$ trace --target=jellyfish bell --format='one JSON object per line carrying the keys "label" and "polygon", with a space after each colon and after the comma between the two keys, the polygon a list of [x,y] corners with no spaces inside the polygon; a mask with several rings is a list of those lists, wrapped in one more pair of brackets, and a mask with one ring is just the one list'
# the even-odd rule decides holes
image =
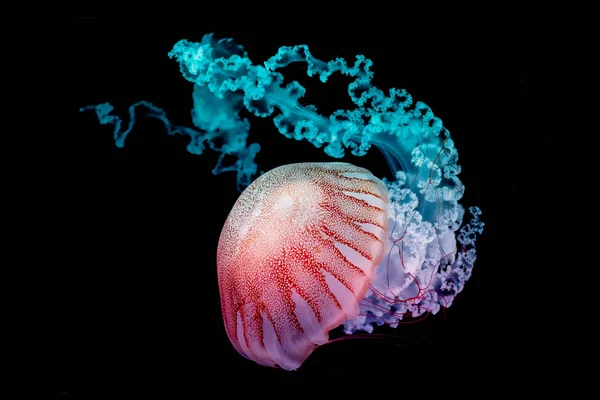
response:
{"label": "jellyfish bell", "polygon": [[236,350],[246,357],[262,365],[278,366],[290,370],[297,369],[316,347],[327,342],[329,331],[359,316],[359,302],[365,295],[384,253],[388,226],[387,187],[367,170],[347,163],[300,163],[281,166],[266,173],[257,179],[241,194],[230,213],[221,232],[217,253],[218,276],[223,316],[227,333]]}

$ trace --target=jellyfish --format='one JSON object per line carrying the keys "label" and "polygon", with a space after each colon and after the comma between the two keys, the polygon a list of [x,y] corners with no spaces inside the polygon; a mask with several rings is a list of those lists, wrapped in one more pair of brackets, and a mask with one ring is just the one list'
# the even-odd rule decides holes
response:
{"label": "jellyfish", "polygon": [[[297,370],[316,348],[329,342],[329,331],[342,325],[347,336],[359,331],[370,333],[383,323],[396,329],[405,318],[416,318],[449,307],[470,278],[476,258],[475,241],[484,230],[479,207],[470,207],[471,220],[463,224],[465,211],[460,202],[465,189],[459,177],[458,153],[448,131],[425,103],[417,102],[403,89],[391,89],[386,93],[372,85],[372,62],[360,54],[352,66],[340,57],[326,63],[313,57],[306,45],[283,47],[262,65],[253,65],[243,47],[228,39],[217,40],[210,33],[197,43],[181,39],[167,55],[178,62],[182,76],[193,84],[192,128],[171,123],[163,109],[143,100],[129,107],[129,124],[125,127],[109,102],[80,109],[95,111],[100,123],[112,125],[116,146],[123,147],[140,111],[163,122],[168,134],[189,135],[188,151],[200,155],[208,148],[220,154],[212,173],[235,172],[240,195],[224,223],[216,253],[216,267],[225,330],[234,348],[243,356],[261,365]],[[259,174],[255,159],[261,145],[248,142],[251,123],[239,113],[244,108],[257,118],[273,117],[275,128],[287,138],[308,141],[331,158],[342,158],[347,152],[362,157],[373,147],[379,149],[392,171],[393,180],[374,176],[366,167],[338,161],[287,164]],[[313,105],[300,104],[306,89],[295,81],[283,86],[283,75],[278,71],[293,62],[305,63],[307,74],[325,83],[332,73],[341,73],[351,78],[347,92],[357,108],[338,111],[324,117]],[[225,166],[225,159],[236,160]]]}

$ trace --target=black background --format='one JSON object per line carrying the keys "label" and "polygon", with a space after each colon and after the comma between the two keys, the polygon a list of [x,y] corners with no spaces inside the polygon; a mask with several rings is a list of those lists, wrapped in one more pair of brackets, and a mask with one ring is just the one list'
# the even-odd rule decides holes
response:
{"label": "black background", "polygon": [[[472,32],[407,36],[374,28],[363,34],[341,31],[235,31],[233,23],[216,25],[129,19],[80,18],[75,21],[75,136],[69,149],[82,166],[70,175],[73,187],[81,188],[82,202],[76,211],[81,227],[80,265],[90,276],[73,278],[70,286],[88,294],[82,308],[71,320],[74,329],[66,335],[62,384],[71,391],[196,394],[219,385],[220,378],[231,383],[227,390],[262,391],[261,386],[237,386],[243,381],[296,385],[301,382],[336,382],[343,387],[362,386],[394,391],[402,387],[468,387],[471,381],[489,380],[511,386],[523,380],[535,358],[537,336],[530,328],[535,318],[523,304],[531,270],[538,268],[527,261],[526,234],[519,227],[527,216],[532,177],[522,172],[535,169],[536,160],[530,157],[534,145],[542,152],[550,135],[532,128],[531,116],[533,88],[530,41],[499,36],[481,37]],[[431,107],[449,130],[458,150],[466,192],[461,204],[481,207],[486,228],[478,243],[478,258],[472,278],[450,308],[419,323],[381,331],[398,337],[395,341],[344,340],[317,349],[296,373],[259,366],[239,355],[229,343],[222,323],[214,257],[222,225],[238,195],[233,172],[214,176],[211,172],[217,157],[209,151],[199,157],[186,152],[187,137],[169,137],[159,122],[141,116],[122,150],[113,145],[112,127],[99,125],[94,112],[79,113],[79,107],[110,101],[125,121],[128,105],[144,99],[164,108],[173,124],[191,126],[192,85],[180,75],[177,63],[166,56],[176,41],[183,38],[198,42],[209,31],[219,38],[229,36],[244,47],[253,63],[262,63],[284,45],[307,44],[315,57],[327,61],[338,56],[351,60],[359,53],[374,61],[375,83],[380,89],[402,88]],[[287,139],[275,131],[272,120],[249,117],[252,125],[249,141],[262,144],[256,161],[262,171],[293,162],[330,160],[323,152],[307,143]],[[323,114],[351,106],[345,77],[334,75],[326,85],[307,77],[300,66],[290,66],[283,74],[308,88],[303,104],[315,104]],[[348,157],[344,160],[366,167],[379,176],[390,176],[382,156],[373,149],[365,158]],[[67,292],[64,301],[74,302]]]}

